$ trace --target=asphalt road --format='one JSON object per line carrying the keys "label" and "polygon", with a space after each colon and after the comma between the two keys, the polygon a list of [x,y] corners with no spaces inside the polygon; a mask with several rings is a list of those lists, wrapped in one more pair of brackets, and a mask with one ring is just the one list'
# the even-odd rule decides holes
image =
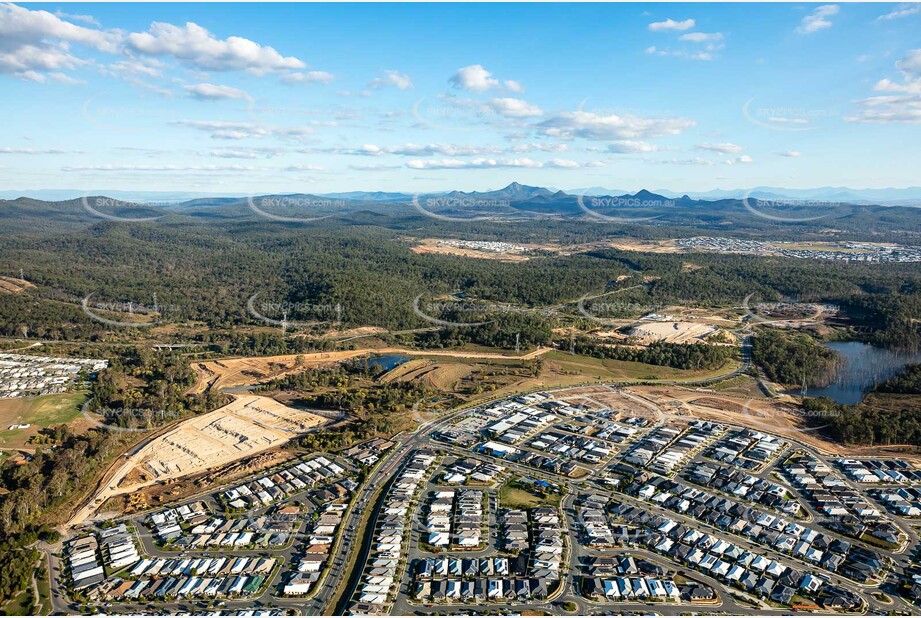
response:
{"label": "asphalt road", "polygon": [[[308,615],[329,615],[347,606],[357,586],[369,555],[379,508],[385,491],[406,455],[417,448],[430,447],[457,457],[469,457],[470,451],[431,441],[429,434],[468,412],[469,408],[462,408],[421,426],[416,432],[395,436],[395,445],[378,463],[354,497],[340,527],[337,544],[330,556],[329,568],[319,585],[307,599],[277,597],[275,593],[284,569],[278,569],[263,595],[255,600],[227,601],[223,608],[230,609],[275,606]],[[550,602],[513,605],[515,611],[534,609],[565,615],[562,604],[569,601],[576,604],[578,613],[587,614],[613,611],[670,614],[717,611],[732,614],[789,613],[780,610],[752,607],[737,602],[736,597],[742,595],[707,576],[638,547],[604,552],[604,556],[630,553],[643,556],[671,569],[687,569],[692,578],[712,586],[720,595],[720,604],[703,606],[695,604],[597,603],[582,597],[576,588],[576,578],[580,572],[579,559],[587,555],[597,555],[577,542],[577,529],[571,504],[580,490],[604,494],[611,498],[713,533],[739,546],[785,563],[820,571],[815,566],[658,506],[623,494],[613,492],[589,479],[579,481],[505,460],[496,461],[515,473],[552,480],[569,490],[563,506],[569,541],[568,557],[569,565],[561,593]],[[830,573],[825,573],[831,582],[858,593],[866,600],[871,613],[899,611],[916,614],[918,609],[890,594],[894,601],[886,605],[869,595],[876,589],[891,590],[896,582],[892,574],[882,586],[861,585]],[[52,606],[57,613],[79,613],[79,609],[62,596],[59,584],[61,565],[52,548],[42,547],[48,554],[49,572],[52,577]],[[911,551],[917,550],[918,534],[909,521],[889,513],[890,517],[909,534],[910,540],[904,552],[893,555],[896,575],[911,564]],[[470,606],[451,606],[440,604],[429,608],[407,602],[406,594],[401,594],[394,609],[402,613],[433,613]],[[156,608],[174,611],[201,609],[205,606],[190,601],[165,604],[157,603]],[[145,610],[142,604],[118,604],[110,607],[108,611],[133,612]],[[829,464],[829,460],[800,442],[786,438],[795,447]],[[147,554],[175,556],[174,552],[161,552],[147,539],[141,538]],[[485,553],[493,550],[495,539],[495,513],[489,512],[490,544]],[[411,557],[418,553],[419,527],[413,525]],[[756,475],[769,479],[781,456]],[[668,416],[650,402],[644,402],[658,413],[657,426],[667,422]],[[293,548],[271,552],[289,563]],[[241,551],[220,552],[224,555],[250,555],[266,551]],[[369,526],[361,528],[361,520],[372,509]],[[810,507],[806,510],[811,520],[819,515]],[[866,495],[866,488],[855,486],[848,481],[849,485]],[[348,588],[342,596],[335,595],[344,585]],[[400,588],[409,583],[405,572]],[[743,351],[743,367],[750,356]],[[592,468],[595,473],[611,463]],[[350,557],[356,558],[350,566]]]}

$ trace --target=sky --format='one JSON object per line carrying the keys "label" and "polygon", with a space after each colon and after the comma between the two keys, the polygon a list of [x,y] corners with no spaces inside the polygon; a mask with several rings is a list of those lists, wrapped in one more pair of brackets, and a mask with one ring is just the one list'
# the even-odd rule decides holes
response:
{"label": "sky", "polygon": [[5,119],[0,136],[0,190],[58,189],[238,193],[488,190],[516,182],[565,189],[589,187],[699,191],[763,186],[880,188],[921,185],[921,4],[238,4],[33,4],[0,4],[0,112]]}

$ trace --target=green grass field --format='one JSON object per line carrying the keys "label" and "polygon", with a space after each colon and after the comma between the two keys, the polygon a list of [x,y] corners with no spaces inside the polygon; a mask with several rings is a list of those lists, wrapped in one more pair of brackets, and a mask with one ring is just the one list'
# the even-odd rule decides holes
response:
{"label": "green grass field", "polygon": [[[81,408],[88,396],[87,392],[82,392],[51,395],[30,398],[0,399],[0,448],[9,449],[21,448],[25,446],[30,436],[36,434],[39,429],[61,424],[69,423],[81,415]],[[16,424],[31,424],[28,429],[8,430],[9,426]]]}
{"label": "green grass field", "polygon": [[8,601],[2,608],[4,615],[17,616],[25,616],[31,614],[31,607],[30,602],[32,599],[32,590],[24,590],[15,597]]}
{"label": "green grass field", "polygon": [[669,367],[633,362],[574,355],[561,351],[551,351],[544,356],[546,365],[563,372],[574,372],[579,374],[585,379],[597,378],[622,381],[645,380],[697,380],[725,374],[737,368],[740,363],[736,360],[732,360],[722,367],[714,370],[682,370]]}
{"label": "green grass field", "polygon": [[561,496],[557,494],[551,494],[544,496],[520,487],[513,487],[511,481],[502,486],[499,492],[499,503],[501,508],[526,509],[542,506],[558,506],[560,502]]}

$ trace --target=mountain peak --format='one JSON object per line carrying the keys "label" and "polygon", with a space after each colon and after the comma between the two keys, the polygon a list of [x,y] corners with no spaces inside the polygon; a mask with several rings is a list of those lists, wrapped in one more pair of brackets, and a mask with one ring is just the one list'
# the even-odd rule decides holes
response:
{"label": "mountain peak", "polygon": [[543,187],[538,187],[523,185],[517,182],[512,182],[503,189],[491,193],[497,194],[513,200],[519,200],[540,197],[548,197],[553,195],[553,192]]}

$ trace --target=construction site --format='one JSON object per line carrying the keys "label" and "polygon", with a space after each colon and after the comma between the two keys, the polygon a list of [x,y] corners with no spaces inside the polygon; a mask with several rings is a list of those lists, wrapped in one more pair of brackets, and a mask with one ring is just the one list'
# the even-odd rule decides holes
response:
{"label": "construction site", "polygon": [[138,446],[113,473],[91,502],[79,511],[70,522],[72,526],[91,515],[110,498],[224,466],[283,445],[292,438],[330,424],[337,420],[293,408],[266,397],[242,394],[229,404],[212,412],[183,421]]}

